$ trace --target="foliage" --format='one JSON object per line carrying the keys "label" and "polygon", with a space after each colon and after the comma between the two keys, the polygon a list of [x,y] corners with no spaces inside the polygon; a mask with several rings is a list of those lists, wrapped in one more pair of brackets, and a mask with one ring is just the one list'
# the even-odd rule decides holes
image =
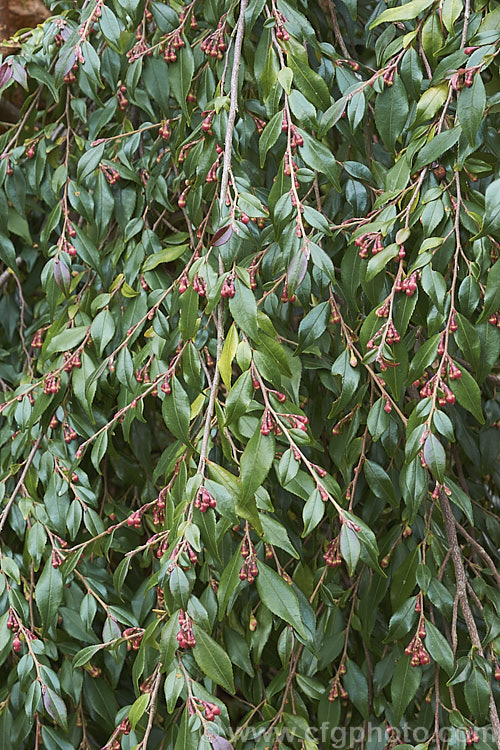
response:
{"label": "foliage", "polygon": [[[19,37],[16,52],[0,63],[1,98],[21,111],[0,137],[1,405],[0,745],[15,748],[193,748],[336,747],[329,730],[374,727],[381,733],[363,748],[500,748],[497,708],[500,646],[498,474],[500,274],[499,80],[500,8],[494,0],[415,0],[402,4],[291,0],[195,0],[184,6],[148,0],[93,0],[82,4],[53,1],[51,19]],[[427,736],[398,744],[407,729],[423,728]],[[327,737],[309,730],[324,725]]]}

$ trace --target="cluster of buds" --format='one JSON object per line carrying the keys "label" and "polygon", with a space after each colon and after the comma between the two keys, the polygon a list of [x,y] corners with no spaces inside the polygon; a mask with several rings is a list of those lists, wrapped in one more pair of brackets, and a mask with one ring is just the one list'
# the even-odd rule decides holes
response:
{"label": "cluster of buds", "polygon": [[28,159],[33,159],[35,155],[35,149],[36,143],[31,143],[26,149],[25,154]]}
{"label": "cluster of buds", "polygon": [[51,563],[53,568],[58,568],[64,561],[64,559],[58,550],[54,548],[52,551],[51,559]]}
{"label": "cluster of buds", "polygon": [[117,99],[120,110],[124,111],[129,103],[125,95],[127,89],[125,85],[121,85],[118,90],[116,94]]}
{"label": "cluster of buds", "polygon": [[[464,85],[467,87],[471,87],[473,84],[474,76],[479,68],[473,68],[469,69],[459,68],[455,74],[451,77],[450,81],[450,85],[453,90],[458,91],[462,89]],[[474,49],[472,48],[465,48],[468,49]]]}
{"label": "cluster of buds", "polygon": [[466,737],[465,740],[467,746],[470,746],[476,743],[480,740],[479,736],[475,729],[471,727],[466,727],[465,732]]}
{"label": "cluster of buds", "polygon": [[233,298],[236,292],[234,282],[234,274],[229,274],[224,280],[222,285],[221,292],[221,297],[226,298]]}
{"label": "cluster of buds", "polygon": [[281,300],[284,304],[285,303],[289,302],[293,304],[296,300],[296,296],[297,295],[293,294],[290,295],[287,282],[285,280],[283,291],[281,295]]}
{"label": "cluster of buds", "polygon": [[253,583],[258,574],[258,568],[255,547],[250,541],[245,538],[242,543],[241,550],[241,555],[244,559],[244,562],[240,570],[239,575],[240,580],[245,580],[249,583]]}
{"label": "cluster of buds", "polygon": [[163,49],[163,55],[165,62],[170,63],[174,63],[177,59],[177,50],[185,46],[185,43],[182,37],[179,28],[172,33],[172,34],[168,36]]}
{"label": "cluster of buds", "polygon": [[[294,124],[289,121],[288,116],[286,110],[283,113],[282,127],[282,131],[286,133],[290,130],[291,136],[290,144],[292,149],[303,146],[303,138],[299,133],[297,128]],[[289,172],[285,171],[285,174],[291,174],[290,166],[288,165]],[[285,170],[287,165],[288,161],[285,156]],[[294,164],[294,165],[296,169],[296,165]]]}
{"label": "cluster of buds", "polygon": [[66,352],[63,357],[63,370],[66,372],[71,372],[73,368],[77,368],[77,369],[81,367],[81,362],[80,357],[78,353],[73,354]]}
{"label": "cluster of buds", "polygon": [[497,327],[500,328],[500,311],[489,316],[488,322],[492,325]]}
{"label": "cluster of buds", "polygon": [[57,244],[62,251],[67,253],[71,258],[75,258],[77,254],[77,251],[74,245],[70,242],[62,235],[59,239]]}
{"label": "cluster of buds", "polygon": [[396,292],[403,292],[409,297],[413,296],[417,290],[418,282],[420,278],[420,274],[418,271],[414,271],[406,278],[401,280],[396,284],[395,289]]}
{"label": "cluster of buds", "polygon": [[[443,491],[447,496],[451,496],[451,490],[444,484],[440,485],[437,481],[436,483],[432,493],[431,496],[433,500],[438,500],[440,491]],[[418,611],[420,610],[415,610]]]}
{"label": "cluster of buds", "polygon": [[67,424],[63,424],[64,441],[68,444],[72,442],[72,441],[77,439],[78,436],[76,432],[72,427]]}
{"label": "cluster of buds", "polygon": [[345,674],[346,668],[343,662],[339,667],[337,674],[332,681],[329,693],[328,700],[332,702],[339,698],[342,700],[346,700],[348,698],[348,694],[341,682],[340,676]]}
{"label": "cluster of buds", "polygon": [[[188,8],[184,8],[180,11],[179,15],[179,19],[183,27],[185,23],[186,13],[188,10],[189,12],[189,6]],[[198,26],[197,20],[196,19],[193,12],[192,14],[191,12],[190,22],[190,26],[192,30],[196,30]]]}
{"label": "cluster of buds", "polygon": [[265,128],[267,124],[267,122],[252,113],[250,113],[250,115],[254,121],[256,126],[257,132],[260,136],[261,135]]}
{"label": "cluster of buds", "polygon": [[286,401],[287,397],[285,393],[271,389],[270,390],[269,388],[268,393],[272,394],[280,403],[284,403]]}
{"label": "cluster of buds", "polygon": [[179,612],[179,621],[180,629],[177,634],[176,638],[181,648],[193,648],[196,644],[192,626],[192,622],[189,616],[181,609]]}
{"label": "cluster of buds", "polygon": [[249,266],[248,270],[250,281],[250,288],[254,291],[257,287],[257,283],[258,265],[253,263]]}
{"label": "cluster of buds", "polygon": [[[455,403],[455,396],[440,374],[441,373],[437,373],[426,381],[424,380],[424,384],[420,390],[420,395],[422,399],[427,398],[432,396],[434,387],[437,386],[439,394],[438,397],[438,402],[441,407],[447,404],[451,405]],[[421,380],[414,381],[414,385],[417,387],[421,384]]]}
{"label": "cluster of buds", "polygon": [[101,671],[102,671],[99,667],[90,663],[89,663],[84,666],[84,668],[93,679],[97,679],[101,675]]}
{"label": "cluster of buds", "polygon": [[157,499],[156,503],[153,509],[153,524],[158,525],[165,523],[165,509],[166,503],[167,489],[163,488],[160,492]]}
{"label": "cluster of buds", "polygon": [[162,392],[166,394],[167,395],[171,393],[171,388],[169,375],[167,373],[164,378],[160,387]]}
{"label": "cluster of buds", "polygon": [[122,634],[122,637],[127,639],[127,650],[137,650],[140,648],[142,640],[144,633],[144,629],[137,627],[132,627],[124,630]]}
{"label": "cluster of buds", "polygon": [[184,294],[187,289],[190,285],[189,277],[188,276],[186,272],[187,271],[184,271],[181,276],[179,282],[179,290],[180,294]]}
{"label": "cluster of buds", "polygon": [[385,342],[389,345],[400,342],[400,335],[396,329],[392,321],[388,321],[386,325],[382,326],[378,331],[367,343],[367,349],[372,349],[376,346],[375,341],[381,337],[382,337],[384,333],[385,328],[387,332],[385,338]]}
{"label": "cluster of buds", "polygon": [[203,118],[204,118],[201,125],[203,132],[207,134],[212,135],[213,134],[211,128],[212,122],[215,114],[215,110],[211,110],[207,111],[204,111],[201,113]]}
{"label": "cluster of buds", "polygon": [[144,37],[143,37],[140,29],[138,29],[136,33],[137,42],[126,54],[129,63],[132,63],[146,55],[149,56],[152,54],[152,49],[148,45]]}
{"label": "cluster of buds", "polygon": [[63,79],[65,84],[69,85],[76,82],[76,73],[78,70],[79,65],[77,60],[73,65],[70,71],[65,75]]}
{"label": "cluster of buds", "polygon": [[405,649],[405,654],[412,657],[410,662],[411,666],[424,666],[429,664],[431,660],[430,656],[423,644],[423,639],[425,639],[426,633],[424,620],[422,620],[420,624],[417,632]]}
{"label": "cluster of buds", "polygon": [[199,699],[193,697],[189,697],[187,703],[188,711],[190,716],[196,713],[197,711],[205,714],[205,718],[209,721],[213,721],[215,717],[220,715],[220,708],[215,704]]}
{"label": "cluster of buds", "polygon": [[279,416],[286,420],[289,424],[290,428],[299,430],[307,433],[307,425],[309,424],[309,420],[307,416],[303,415],[293,414],[280,414]]}
{"label": "cluster of buds", "polygon": [[[172,572],[173,568],[177,565],[177,562],[182,553],[186,553],[188,557],[191,564],[194,565],[198,562],[198,558],[196,553],[191,546],[188,541],[184,539],[176,545],[171,553],[170,558],[173,561],[169,567],[169,572]],[[189,565],[183,567],[183,569],[188,570],[189,569]]]}
{"label": "cluster of buds", "polygon": [[138,383],[146,383],[146,384],[150,382],[149,367],[149,362],[141,368],[139,368],[135,371],[135,378]]}
{"label": "cluster of buds", "polygon": [[100,164],[100,168],[106,179],[109,184],[113,185],[120,180],[120,175],[118,171],[113,167],[104,164]]}
{"label": "cluster of buds", "polygon": [[168,536],[167,534],[160,542],[156,552],[157,559],[161,559],[163,555],[167,552],[169,544],[168,540]]}
{"label": "cluster of buds", "polygon": [[[207,183],[217,182],[217,173],[220,163],[223,151],[221,147],[217,143],[216,150],[218,155],[217,157],[211,166],[207,174],[206,179]],[[247,222],[243,222],[248,224],[248,219]]]}
{"label": "cluster of buds", "polygon": [[171,135],[171,131],[168,120],[162,120],[159,130],[159,135],[163,140],[167,140],[169,139]]}
{"label": "cluster of buds", "polygon": [[276,435],[281,435],[282,433],[281,429],[275,422],[269,409],[265,407],[264,411],[260,431],[263,436],[268,436],[272,431]]}
{"label": "cluster of buds", "polygon": [[140,528],[141,524],[141,511],[139,510],[134,512],[128,517],[126,522],[128,527],[133,527],[137,529]]}
{"label": "cluster of buds", "polygon": [[365,259],[368,257],[368,251],[371,247],[372,254],[375,255],[383,250],[382,234],[378,232],[369,233],[363,234],[356,238],[355,243],[356,247],[360,248],[359,255],[360,258]]}
{"label": "cluster of buds", "polygon": [[61,47],[71,34],[71,30],[68,26],[66,20],[58,17],[55,21],[56,25],[59,30],[54,37],[54,42],[57,47]]}
{"label": "cluster of buds", "polygon": [[181,163],[184,161],[187,156],[189,152],[199,141],[192,141],[183,145],[180,150],[178,157],[178,162]]}
{"label": "cluster of buds", "polygon": [[41,349],[43,345],[43,329],[40,329],[35,332],[31,342],[31,346],[34,348]]}
{"label": "cluster of buds", "polygon": [[54,375],[50,373],[45,377],[44,384],[44,391],[43,391],[45,395],[56,394],[60,389],[60,379],[58,375]]}
{"label": "cluster of buds", "polygon": [[195,497],[194,504],[200,511],[204,513],[210,508],[215,509],[216,505],[216,500],[212,495],[205,487],[201,486],[198,490]]}
{"label": "cluster of buds", "polygon": [[223,60],[223,53],[226,51],[227,47],[224,37],[227,13],[226,13],[219,20],[216,30],[210,34],[202,41],[201,46],[202,51],[207,55],[215,59]]}
{"label": "cluster of buds", "polygon": [[323,558],[327,566],[333,568],[340,566],[342,562],[342,558],[340,553],[338,537],[334,539],[328,542]]}
{"label": "cluster of buds", "polygon": [[500,666],[496,658],[493,659],[494,673],[494,678],[496,681],[500,681]]}
{"label": "cluster of buds", "polygon": [[395,67],[391,66],[384,71],[383,77],[383,81],[384,85],[388,86],[392,86],[394,81],[395,69]]}
{"label": "cluster of buds", "polygon": [[276,25],[276,38],[287,42],[290,38],[290,36],[284,25],[288,20],[278,9],[274,8],[273,11],[273,15],[275,19]]}
{"label": "cluster of buds", "polygon": [[389,313],[389,300],[387,299],[380,308],[378,308],[375,312],[376,316],[380,318],[384,318],[388,317]]}

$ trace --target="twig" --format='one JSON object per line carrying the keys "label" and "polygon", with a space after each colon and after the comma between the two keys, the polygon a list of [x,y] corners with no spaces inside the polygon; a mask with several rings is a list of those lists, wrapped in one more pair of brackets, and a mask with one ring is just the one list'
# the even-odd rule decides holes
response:
{"label": "twig", "polygon": [[341,33],[335,8],[333,0],[328,0],[328,2],[335,38],[341,50],[343,55],[347,58],[352,58],[347,48]]}
{"label": "twig", "polygon": [[469,26],[470,10],[471,7],[470,0],[466,0],[465,4],[464,15],[464,26],[463,26],[461,42],[460,46],[461,50],[465,45],[467,40],[468,26]]}
{"label": "twig", "polygon": [[156,675],[150,701],[148,721],[145,733],[141,743],[137,746],[139,750],[146,750],[148,741],[152,728],[155,714],[156,702],[159,689],[162,677],[160,670],[160,665],[158,664],[156,671]]}
{"label": "twig", "polygon": [[0,520],[0,532],[1,532],[6,521],[11,507],[15,500],[19,491],[23,484],[27,473],[43,437],[43,432],[35,442],[27,458],[20,477],[9,500],[2,513]]}
{"label": "twig", "polygon": [[[483,650],[476,624],[469,602],[467,594],[467,581],[461,553],[458,541],[454,518],[447,495],[442,489],[439,496],[445,527],[454,567],[458,598],[472,644],[483,657]],[[492,690],[490,692],[490,719],[497,748],[500,750],[500,720]]]}
{"label": "twig", "polygon": [[[228,184],[231,164],[232,142],[237,109],[238,89],[238,83],[244,27],[244,17],[248,0],[241,0],[234,51],[230,85],[230,103],[226,133],[223,164],[221,179],[219,202],[220,214],[225,204],[225,200]],[[211,384],[209,402],[205,418],[204,428],[198,468],[198,472],[202,474],[206,463],[208,443],[216,396],[220,379],[220,374],[218,366],[222,352],[224,336],[223,317],[223,304],[222,299],[218,306],[216,326],[217,330],[217,342],[216,359],[213,379]],[[223,273],[222,259],[219,254],[219,274]]]}
{"label": "twig", "polygon": [[245,20],[244,18],[248,0],[241,0],[234,51],[230,85],[230,103],[226,133],[223,164],[221,178],[219,202],[221,214],[224,207],[229,177],[229,172],[231,164],[232,142],[237,109],[238,89],[238,82]]}
{"label": "twig", "polygon": [[[5,269],[0,275],[0,287],[4,285],[12,274],[10,268]],[[16,266],[20,266],[22,262],[22,258],[23,257],[20,256],[16,257]]]}

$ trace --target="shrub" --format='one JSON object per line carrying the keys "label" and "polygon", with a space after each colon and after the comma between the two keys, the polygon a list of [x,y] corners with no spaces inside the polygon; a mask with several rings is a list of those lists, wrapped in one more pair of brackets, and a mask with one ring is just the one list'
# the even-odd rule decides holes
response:
{"label": "shrub", "polygon": [[1,408],[0,736],[3,748],[234,748],[295,747],[431,748],[500,747],[500,725],[497,712],[500,642],[498,468],[500,301],[500,213],[498,75],[500,10],[495,2],[417,0],[387,8],[384,3],[196,0],[184,6],[143,0],[91,0],[81,8],[62,0],[44,25],[18,36],[14,52],[0,63],[3,111],[17,112],[0,136]]}

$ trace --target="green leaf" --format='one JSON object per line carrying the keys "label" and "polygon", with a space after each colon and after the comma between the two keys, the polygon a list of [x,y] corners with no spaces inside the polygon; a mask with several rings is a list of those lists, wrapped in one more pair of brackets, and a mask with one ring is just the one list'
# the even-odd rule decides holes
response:
{"label": "green leaf", "polygon": [[272,432],[268,435],[261,434],[260,425],[248,442],[241,457],[240,462],[241,481],[245,498],[251,497],[257,488],[262,484],[270,470],[274,457],[274,436]]}
{"label": "green leaf", "polygon": [[340,548],[341,554],[348,567],[349,575],[353,576],[360,555],[361,547],[357,532],[349,527],[346,523],[341,527],[340,536]]}
{"label": "green leaf", "polygon": [[484,417],[482,412],[481,399],[481,393],[478,385],[476,381],[468,372],[465,367],[461,367],[461,379],[449,380],[449,385],[459,404],[470,412],[480,424],[484,424]]}
{"label": "green leaf", "polygon": [[189,121],[189,112],[187,108],[186,99],[190,89],[194,71],[194,60],[190,45],[189,44],[177,50],[177,61],[168,65],[168,69],[170,93],[175,97],[188,121]]}
{"label": "green leaf", "polygon": [[322,77],[315,72],[306,64],[292,55],[288,55],[288,59],[290,68],[293,74],[293,78],[294,86],[315,106],[321,110],[327,110],[330,104],[330,96],[327,85]]}
{"label": "green leaf", "polygon": [[61,726],[67,731],[67,710],[64,702],[56,692],[45,684],[42,689],[43,701],[44,708],[55,723]]}
{"label": "green leaf", "polygon": [[197,327],[197,323],[199,315],[199,295],[193,288],[191,284],[181,296],[181,312],[179,326],[183,339],[186,342],[194,337]]}
{"label": "green leaf", "polygon": [[412,0],[400,6],[389,8],[383,11],[370,26],[370,30],[383,23],[392,23],[402,21],[412,20],[414,19],[433,4],[433,0]]}
{"label": "green leaf", "polygon": [[88,663],[97,652],[102,649],[102,645],[91,645],[83,648],[74,655],[72,662],[72,666],[74,670]]}
{"label": "green leaf", "polygon": [[303,144],[300,148],[300,156],[308,166],[312,169],[325,175],[339,193],[341,189],[339,180],[340,174],[340,167],[329,149],[322,143],[318,140],[313,138],[306,132],[299,129],[299,132],[303,139]]}
{"label": "green leaf", "polygon": [[378,464],[367,459],[364,463],[363,470],[370,490],[378,497],[397,507],[397,502],[392,482],[389,476],[383,468]]}
{"label": "green leaf", "polygon": [[83,341],[87,332],[87,326],[77,326],[75,327],[66,329],[66,330],[52,338],[47,346],[47,354],[65,351],[75,348]]}
{"label": "green leaf", "polygon": [[162,408],[163,418],[167,427],[173,435],[181,440],[185,443],[189,443],[190,403],[186,393],[177,379],[173,378],[171,382],[171,393],[166,395],[163,401]]}
{"label": "green leaf", "polygon": [[252,400],[253,390],[252,376],[250,370],[246,370],[235,382],[228,394],[225,405],[226,423],[227,425],[237,421],[247,410]]}
{"label": "green leaf", "polygon": [[229,390],[231,389],[232,369],[232,363],[238,347],[239,339],[235,324],[233,323],[229,329],[225,340],[220,358],[218,362],[218,368],[225,386]]}
{"label": "green leaf", "polygon": [[151,693],[144,693],[137,698],[132,705],[129,711],[129,720],[132,731],[134,731],[137,724],[141,718],[144,714],[149,704],[151,697]]}
{"label": "green leaf", "polygon": [[386,87],[382,93],[377,97],[375,105],[375,122],[378,130],[386,146],[393,151],[397,139],[401,134],[407,118],[409,110],[409,106],[405,87],[400,77],[396,74],[392,86]]}
{"label": "green leaf", "polygon": [[302,533],[302,537],[307,536],[320,522],[323,518],[325,513],[325,504],[321,498],[320,492],[316,489],[310,495],[303,508],[303,518],[304,528]]}
{"label": "green leaf", "polygon": [[193,649],[193,655],[200,669],[211,679],[231,694],[235,693],[234,684],[233,671],[230,659],[222,647],[206,633],[195,625],[195,634],[196,644]]}
{"label": "green leaf", "polygon": [[446,455],[443,446],[435,435],[429,434],[425,440],[423,452],[424,459],[432,474],[439,483],[442,484],[444,480],[444,474],[446,463]]}
{"label": "green leaf", "polygon": [[147,257],[143,265],[142,269],[144,273],[152,270],[162,263],[169,263],[181,257],[189,246],[184,244],[168,247],[158,252],[152,254]]}
{"label": "green leaf", "polygon": [[257,314],[257,307],[255,297],[251,289],[245,286],[238,277],[235,280],[235,295],[229,301],[229,307],[234,320],[239,328],[253,339],[258,339]]}
{"label": "green leaf", "polygon": [[490,685],[480,670],[473,666],[472,673],[465,682],[464,691],[465,699],[471,713],[476,721],[481,722],[484,720],[488,713],[489,702],[491,691]]}
{"label": "green leaf", "polygon": [[[485,194],[485,208],[482,234],[490,234],[496,237],[500,237],[500,178],[488,184]],[[489,279],[494,268],[495,270],[495,278],[498,278],[500,271],[496,268],[500,266],[500,261],[497,260],[492,269],[490,269],[488,276],[487,291],[488,293]],[[498,283],[495,288],[496,299],[500,294]],[[485,296],[485,308],[486,306],[486,294]]]}
{"label": "green leaf", "polygon": [[458,98],[457,109],[457,117],[463,131],[470,145],[475,147],[478,130],[483,120],[486,103],[486,94],[484,84],[482,80],[480,72],[474,74],[473,83],[471,87],[463,87]]}
{"label": "green leaf", "polygon": [[412,667],[410,664],[410,657],[405,655],[397,662],[391,684],[391,696],[394,714],[393,723],[398,726],[409,703],[413,700],[421,681],[422,671],[419,667]]}
{"label": "green leaf", "polygon": [[312,308],[300,322],[298,334],[298,345],[293,356],[297,356],[316,342],[316,341],[324,332],[330,317],[330,307],[329,302],[322,302]]}
{"label": "green leaf", "polygon": [[57,619],[59,607],[62,601],[63,591],[63,581],[61,573],[58,567],[53,567],[50,557],[46,562],[43,570],[35,587],[35,599],[42,622],[44,632],[54,625]]}
{"label": "green leaf", "polygon": [[259,595],[263,603],[271,612],[287,622],[298,632],[300,636],[305,638],[306,636],[300,613],[298,601],[293,589],[272,569],[259,561],[258,566],[259,571],[256,582]]}
{"label": "green leaf", "polygon": [[179,645],[176,638],[179,628],[177,613],[173,613],[169,619],[166,625],[163,626],[159,645],[160,651],[160,656],[163,672],[171,668],[175,653]]}
{"label": "green leaf", "polygon": [[396,243],[392,243],[372,257],[368,262],[365,278],[367,282],[368,282],[375,278],[387,265],[390,261],[398,255],[399,251],[399,247]]}
{"label": "green leaf", "polygon": [[259,139],[259,146],[260,168],[264,166],[267,153],[274,146],[282,131],[283,112],[279,111],[273,116],[265,127]]}
{"label": "green leaf", "polygon": [[458,126],[436,135],[419,151],[414,166],[414,171],[420,170],[421,168],[438,159],[442,159],[444,154],[456,144],[461,134],[461,128]]}
{"label": "green leaf", "polygon": [[432,659],[436,662],[446,671],[448,675],[452,675],[454,671],[454,657],[453,652],[447,640],[431,622],[426,620],[426,632],[425,645]]}
{"label": "green leaf", "polygon": [[106,452],[108,445],[108,432],[104,431],[99,435],[94,442],[92,449],[91,455],[91,459],[92,463],[97,471],[101,474],[100,464]]}

